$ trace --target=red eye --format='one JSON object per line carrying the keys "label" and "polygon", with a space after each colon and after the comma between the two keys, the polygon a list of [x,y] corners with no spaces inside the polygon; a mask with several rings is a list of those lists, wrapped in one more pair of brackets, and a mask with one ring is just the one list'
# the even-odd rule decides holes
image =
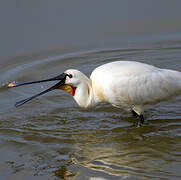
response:
{"label": "red eye", "polygon": [[73,77],[72,74],[67,75],[70,77],[68,78],[72,78]]}

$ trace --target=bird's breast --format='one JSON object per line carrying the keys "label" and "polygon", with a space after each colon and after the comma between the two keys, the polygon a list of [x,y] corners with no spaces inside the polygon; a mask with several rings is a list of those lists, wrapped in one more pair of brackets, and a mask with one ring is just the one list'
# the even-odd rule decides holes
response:
{"label": "bird's breast", "polygon": [[97,90],[97,94],[96,92],[98,99],[99,97],[99,100],[103,102],[106,101],[105,95],[104,94],[101,90]]}

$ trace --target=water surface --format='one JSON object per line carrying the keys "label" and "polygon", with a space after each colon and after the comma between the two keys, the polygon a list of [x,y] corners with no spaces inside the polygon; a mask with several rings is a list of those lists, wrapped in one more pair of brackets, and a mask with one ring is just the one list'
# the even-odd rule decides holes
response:
{"label": "water surface", "polygon": [[[78,1],[77,7],[76,3],[70,4],[62,1],[64,9],[70,7],[70,14],[76,15],[73,19],[67,15],[69,11],[59,11],[58,4],[50,4],[46,0],[43,9],[36,3],[35,13],[31,14],[31,8],[35,7],[33,3],[25,4],[20,1],[16,1],[20,3],[11,4],[10,14],[14,12],[18,25],[16,28],[22,31],[12,33],[8,37],[12,24],[8,22],[9,15],[6,24],[10,25],[2,28],[7,38],[4,42],[4,50],[1,55],[0,64],[0,163],[0,179],[43,179],[74,179],[83,180],[104,179],[108,180],[127,179],[158,179],[162,180],[173,179],[181,179],[181,116],[180,112],[181,102],[179,97],[170,101],[159,104],[146,111],[146,118],[148,123],[138,129],[136,125],[137,120],[129,113],[106,104],[100,105],[93,109],[85,110],[78,107],[70,95],[58,90],[46,94],[18,108],[14,108],[14,103],[43,90],[53,84],[47,83],[8,89],[7,83],[13,81],[26,81],[43,79],[55,76],[70,68],[77,68],[89,76],[94,68],[102,64],[113,61],[121,60],[138,61],[154,65],[158,67],[173,69],[181,71],[181,36],[178,18],[178,10],[181,6],[170,5],[166,0],[164,5],[159,1],[156,8],[150,4],[142,4],[147,10],[144,18],[142,16],[143,12],[134,10],[133,6],[130,14],[124,7],[130,7],[130,4],[113,4],[106,2],[104,9],[99,2],[95,9],[95,14],[91,17],[92,10]],[[59,24],[59,13],[64,13],[60,22],[63,22],[63,32],[59,25],[56,30],[55,23]],[[163,25],[164,16],[172,20],[167,24]],[[117,11],[120,7],[124,16],[120,18],[116,17],[122,12]],[[164,6],[162,13],[159,17],[159,8]],[[149,7],[155,9],[155,13],[148,11]],[[131,4],[138,10],[142,9],[137,5]],[[77,22],[79,26],[72,25],[72,21]],[[166,8],[170,7],[172,11],[167,13]],[[29,27],[25,25],[29,16]],[[5,7],[10,7],[9,3],[4,3]],[[88,19],[84,27],[85,20],[82,15]],[[80,21],[75,21],[76,17],[80,17]],[[101,8],[103,9],[101,16],[99,13]],[[156,16],[158,21],[152,21]],[[108,9],[112,12],[107,15]],[[49,16],[46,15],[49,8]],[[145,23],[151,25],[146,27]],[[33,23],[37,29],[32,27]],[[25,16],[20,16],[21,12]],[[37,15],[39,19],[33,16]],[[73,35],[74,31],[78,33]]]}

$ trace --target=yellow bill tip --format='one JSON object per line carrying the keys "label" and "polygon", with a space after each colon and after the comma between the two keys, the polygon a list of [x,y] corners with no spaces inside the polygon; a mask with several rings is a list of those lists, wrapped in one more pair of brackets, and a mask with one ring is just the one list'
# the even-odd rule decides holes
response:
{"label": "yellow bill tip", "polygon": [[16,84],[12,82],[8,84],[8,87],[15,87],[16,85]]}

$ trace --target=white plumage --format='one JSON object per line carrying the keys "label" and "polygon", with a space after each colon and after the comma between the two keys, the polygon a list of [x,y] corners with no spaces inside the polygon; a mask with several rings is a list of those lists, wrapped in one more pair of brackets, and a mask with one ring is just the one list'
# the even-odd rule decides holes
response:
{"label": "white plumage", "polygon": [[173,97],[181,94],[181,73],[177,71],[157,68],[151,65],[146,64],[138,62],[128,61],[118,61],[105,64],[96,68],[92,73],[89,80],[84,74],[77,70],[68,70],[64,73],[72,74],[73,78],[67,78],[66,83],[77,88],[74,97],[74,98],[79,105],[86,108],[97,104],[101,102],[106,102],[111,104],[114,106],[134,110],[137,114],[139,116],[143,114],[145,105],[155,104],[169,99]]}
{"label": "white plumage", "polygon": [[38,96],[43,94],[51,90],[56,89],[63,89],[72,94],[75,100],[79,106],[85,108],[92,107],[102,102],[106,102],[112,104],[113,106],[120,107],[130,110],[133,114],[140,118],[143,123],[144,119],[143,116],[144,110],[144,106],[158,103],[169,99],[173,97],[181,94],[181,73],[177,71],[165,69],[161,69],[150,65],[138,62],[130,61],[118,61],[114,62],[108,63],[98,67],[91,73],[90,79],[80,71],[74,69],[70,69],[66,71],[62,74],[56,77],[47,80],[24,83],[16,84],[10,83],[8,87],[13,87],[22,85],[42,82],[56,80],[62,80],[52,87],[39,94],[32,97],[16,103],[16,106],[19,106]]}

